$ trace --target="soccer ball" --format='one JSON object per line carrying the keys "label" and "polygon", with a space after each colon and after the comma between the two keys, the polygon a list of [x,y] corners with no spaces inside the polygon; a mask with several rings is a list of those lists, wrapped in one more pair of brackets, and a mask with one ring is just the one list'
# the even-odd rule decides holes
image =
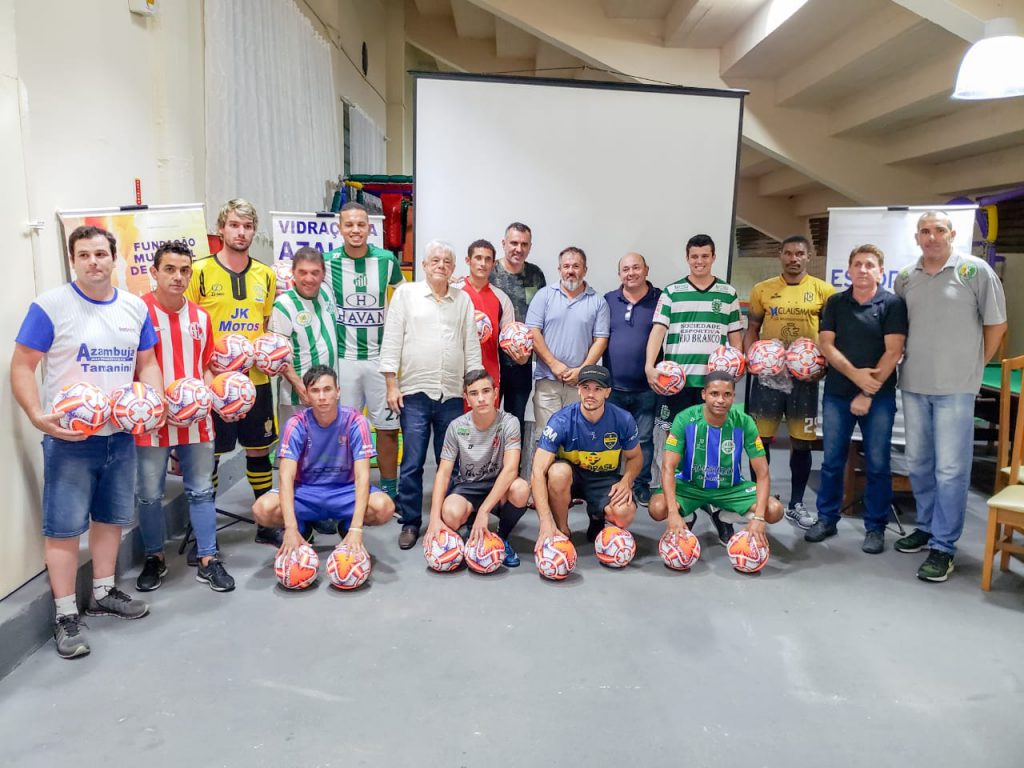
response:
{"label": "soccer ball", "polygon": [[290,341],[280,334],[268,333],[260,336],[253,342],[254,356],[254,364],[260,370],[272,376],[279,374],[292,357],[293,353]]}
{"label": "soccer ball", "polygon": [[718,371],[728,373],[734,380],[738,380],[746,370],[746,359],[740,350],[729,345],[721,345],[711,352],[708,359],[708,371]]}
{"label": "soccer ball", "polygon": [[684,387],[686,378],[685,373],[681,365],[677,363],[669,361],[662,361],[656,365],[658,385],[670,395],[678,393]]}
{"label": "soccer ball", "polygon": [[748,530],[741,530],[731,537],[727,544],[727,553],[735,570],[746,573],[753,573],[761,570],[768,561],[770,553],[767,545],[763,546],[759,544],[753,535]]}
{"label": "soccer ball", "polygon": [[509,354],[520,355],[532,353],[533,349],[533,337],[531,329],[525,324],[520,322],[512,322],[499,333],[499,347]]}
{"label": "soccer ball", "polygon": [[469,568],[475,572],[483,574],[491,573],[499,568],[504,563],[504,542],[496,533],[488,531],[484,536],[481,542],[473,546],[467,545],[464,550],[465,559]]}
{"label": "soccer ball", "polygon": [[442,528],[438,534],[428,541],[424,541],[423,546],[424,556],[429,567],[433,570],[439,572],[448,572],[457,569],[461,564],[464,558],[464,542],[458,534],[448,529]]}
{"label": "soccer ball", "polygon": [[107,394],[100,388],[85,381],[64,386],[57,394],[51,404],[52,412],[60,414],[59,422],[62,427],[87,436],[93,435],[105,426],[111,415],[111,405]]}
{"label": "soccer ball", "polygon": [[274,562],[275,574],[280,584],[285,588],[291,590],[301,590],[310,586],[317,579],[319,564],[319,557],[315,550],[308,544],[303,544],[289,555],[278,554]]}
{"label": "soccer ball", "polygon": [[221,416],[241,416],[247,414],[253,407],[256,397],[256,389],[252,382],[246,374],[235,371],[223,373],[215,377],[211,383],[210,387],[213,409]]}
{"label": "soccer ball", "polygon": [[293,268],[293,260],[289,259],[281,259],[274,263],[273,269],[276,279],[276,294],[278,295],[294,287]]}
{"label": "soccer ball", "polygon": [[169,385],[166,391],[166,404],[169,424],[180,427],[187,427],[208,417],[213,405],[212,391],[200,380],[195,378],[183,378],[176,380]]}
{"label": "soccer ball", "polygon": [[474,315],[478,337],[481,344],[486,343],[492,337],[493,331],[493,327],[490,319],[485,312],[477,310]]}
{"label": "soccer ball", "polygon": [[661,558],[668,568],[681,571],[688,570],[700,558],[701,550],[699,539],[688,529],[680,534],[665,532],[659,541],[658,551]]}
{"label": "soccer ball", "polygon": [[577,553],[572,543],[566,536],[557,535],[546,539],[535,548],[535,562],[538,572],[545,578],[556,581],[565,579],[574,570],[577,560]]}
{"label": "soccer ball", "polygon": [[802,337],[791,342],[786,354],[786,365],[791,375],[798,380],[809,381],[818,379],[825,371],[826,361],[818,346],[811,339]]}
{"label": "soccer ball", "polygon": [[352,590],[364,584],[370,575],[372,567],[369,555],[363,550],[354,550],[340,542],[333,550],[327,562],[326,571],[332,587],[342,590]]}
{"label": "soccer ball", "polygon": [[753,343],[748,351],[747,360],[749,370],[751,374],[756,375],[762,374],[772,376],[783,373],[786,369],[786,351],[781,342],[775,339],[762,339]]}
{"label": "soccer ball", "polygon": [[213,370],[219,373],[231,371],[248,371],[253,365],[255,352],[252,342],[242,334],[227,334],[217,339],[214,346],[214,350],[211,360],[211,366]]}
{"label": "soccer ball", "polygon": [[597,558],[602,565],[614,568],[623,568],[631,562],[636,552],[636,543],[634,537],[628,530],[614,526],[605,526],[595,539],[595,551]]}
{"label": "soccer ball", "polygon": [[110,395],[111,409],[111,419],[115,427],[121,431],[134,435],[138,435],[151,431],[159,422],[165,413],[165,406],[162,398],[158,392],[147,384],[140,382],[133,382],[129,385],[115,390]]}

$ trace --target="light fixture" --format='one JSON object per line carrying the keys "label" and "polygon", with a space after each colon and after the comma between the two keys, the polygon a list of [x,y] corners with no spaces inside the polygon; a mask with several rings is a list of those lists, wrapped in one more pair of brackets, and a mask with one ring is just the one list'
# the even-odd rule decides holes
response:
{"label": "light fixture", "polygon": [[985,22],[983,37],[972,45],[965,55],[960,66],[953,95],[954,99],[975,100],[1005,98],[1024,95],[1024,38],[1017,34],[1016,24],[1013,18],[996,18]]}

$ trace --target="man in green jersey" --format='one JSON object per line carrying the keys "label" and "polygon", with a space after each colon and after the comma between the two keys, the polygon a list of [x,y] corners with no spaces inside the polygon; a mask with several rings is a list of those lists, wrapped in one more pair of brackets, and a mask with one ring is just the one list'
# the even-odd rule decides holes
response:
{"label": "man in green jersey", "polygon": [[[662,489],[656,489],[649,505],[651,519],[666,522],[667,532],[681,532],[687,528],[686,521],[693,522],[697,508],[713,506],[721,510],[722,517],[749,524],[747,528],[759,542],[766,545],[765,524],[778,522],[783,516],[782,504],[770,495],[770,473],[764,450],[753,419],[739,407],[734,406],[734,383],[729,373],[711,372],[704,377],[703,403],[680,412],[675,418],[666,441],[662,464]],[[741,474],[742,457],[745,450],[757,482],[746,481]]]}
{"label": "man in green jersey", "polygon": [[335,331],[335,302],[329,286],[324,283],[325,265],[323,256],[317,249],[307,246],[299,249],[294,254],[293,269],[294,287],[280,295],[274,303],[269,328],[272,332],[282,335],[291,341],[293,353],[291,363],[282,373],[278,407],[278,422],[283,426],[293,414],[310,404],[302,378],[307,371],[320,364],[335,370],[337,357],[337,337]]}
{"label": "man in green jersey", "polygon": [[341,404],[361,411],[365,407],[377,435],[376,448],[382,488],[394,499],[397,494],[397,463],[399,414],[388,407],[385,379],[379,369],[380,349],[386,313],[390,299],[389,288],[404,281],[399,262],[391,252],[368,243],[370,224],[366,209],[358,202],[348,202],[342,208],[338,216],[344,246],[327,253],[327,275],[336,303],[337,355],[341,363],[338,368]]}

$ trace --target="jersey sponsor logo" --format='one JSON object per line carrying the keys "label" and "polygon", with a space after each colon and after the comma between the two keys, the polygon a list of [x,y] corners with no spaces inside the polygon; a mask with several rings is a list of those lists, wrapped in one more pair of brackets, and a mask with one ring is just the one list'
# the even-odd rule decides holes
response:
{"label": "jersey sponsor logo", "polygon": [[294,322],[296,326],[304,328],[310,326],[312,323],[312,313],[305,310],[303,310],[296,314]]}
{"label": "jersey sponsor logo", "polygon": [[336,313],[336,320],[339,325],[350,327],[379,327],[384,325],[384,309],[356,310],[347,310],[338,306]]}
{"label": "jersey sponsor logo", "polygon": [[547,439],[551,441],[557,440],[558,433],[549,426],[545,426],[545,428],[543,431],[543,436]]}
{"label": "jersey sponsor logo", "polygon": [[752,494],[756,493],[757,488],[756,485],[752,485],[745,488],[743,492],[746,494]]}
{"label": "jersey sponsor logo", "polygon": [[207,295],[211,297],[220,297],[224,295],[224,289],[221,283],[213,283],[207,290]]}
{"label": "jersey sponsor logo", "polygon": [[261,285],[257,285],[253,287],[253,295],[256,302],[260,303],[264,302],[267,296],[266,289]]}
{"label": "jersey sponsor logo", "polygon": [[365,292],[348,293],[345,297],[345,306],[354,308],[367,309],[379,308],[378,300],[376,296]]}
{"label": "jersey sponsor logo", "polygon": [[191,338],[198,340],[203,337],[203,327],[200,323],[196,322],[191,322],[188,327],[188,331]]}
{"label": "jersey sponsor logo", "polygon": [[666,445],[673,446],[678,445],[678,440],[676,436],[670,432],[666,439]]}
{"label": "jersey sponsor logo", "polygon": [[617,445],[619,440],[618,435],[612,432],[604,434],[603,443],[607,449],[613,449]]}
{"label": "jersey sponsor logo", "polygon": [[79,351],[76,357],[76,362],[94,363],[119,362],[129,361],[134,359],[134,350],[130,348],[111,347],[107,348],[99,347],[90,347],[83,342],[79,347]]}
{"label": "jersey sponsor logo", "polygon": [[463,425],[459,424],[461,425],[456,426],[455,431],[457,435],[462,436],[468,436],[470,433],[469,427],[467,425]]}
{"label": "jersey sponsor logo", "polygon": [[258,322],[252,322],[250,315],[250,309],[245,307],[237,307],[229,319],[221,321],[218,326],[218,330],[222,333],[237,332],[246,332],[244,331],[256,332],[262,330],[262,321]]}
{"label": "jersey sponsor logo", "polygon": [[755,440],[754,445],[758,451],[764,451],[764,445],[759,435]]}
{"label": "jersey sponsor logo", "polygon": [[723,454],[728,455],[732,455],[735,449],[734,441],[730,440],[724,440],[721,444],[721,450]]}

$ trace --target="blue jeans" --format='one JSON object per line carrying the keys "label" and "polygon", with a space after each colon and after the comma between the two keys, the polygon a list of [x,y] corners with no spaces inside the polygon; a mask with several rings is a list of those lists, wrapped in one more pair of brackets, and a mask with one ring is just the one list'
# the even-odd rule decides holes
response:
{"label": "blue jeans", "polygon": [[611,402],[629,412],[634,418],[637,424],[640,445],[643,457],[643,464],[640,473],[634,482],[634,489],[641,488],[650,488],[652,478],[651,469],[653,457],[653,432],[657,399],[657,395],[651,390],[636,392],[613,390],[610,397]]}
{"label": "blue jeans", "polygon": [[[190,519],[197,542],[198,556],[203,557],[217,554],[215,495],[212,479],[214,467],[214,442],[208,441],[189,445],[179,445],[174,448],[182,471],[185,493],[189,506]],[[166,522],[163,510],[163,502],[168,458],[171,447],[141,447],[137,448],[138,462],[138,479],[136,497],[139,514],[139,527],[146,556],[163,554],[166,537]]]}
{"label": "blue jeans", "polygon": [[928,547],[952,555],[963,529],[973,455],[975,394],[925,395],[903,391],[903,399],[907,438],[906,457],[917,510],[917,528],[933,535]]}
{"label": "blue jeans", "polygon": [[400,415],[400,420],[403,439],[403,448],[398,489],[399,523],[404,526],[411,526],[419,530],[422,524],[423,471],[432,430],[435,461],[439,463],[441,450],[448,424],[463,413],[463,399],[459,397],[442,400],[434,400],[422,392],[404,396],[404,403]]}
{"label": "blue jeans", "polygon": [[891,512],[892,486],[890,466],[891,438],[896,408],[895,394],[874,397],[867,415],[855,416],[850,411],[851,399],[828,395],[823,398],[823,418],[824,452],[817,503],[819,519],[827,523],[838,523],[842,503],[844,472],[854,427],[859,423],[863,439],[866,479],[864,524],[867,531],[883,531]]}

